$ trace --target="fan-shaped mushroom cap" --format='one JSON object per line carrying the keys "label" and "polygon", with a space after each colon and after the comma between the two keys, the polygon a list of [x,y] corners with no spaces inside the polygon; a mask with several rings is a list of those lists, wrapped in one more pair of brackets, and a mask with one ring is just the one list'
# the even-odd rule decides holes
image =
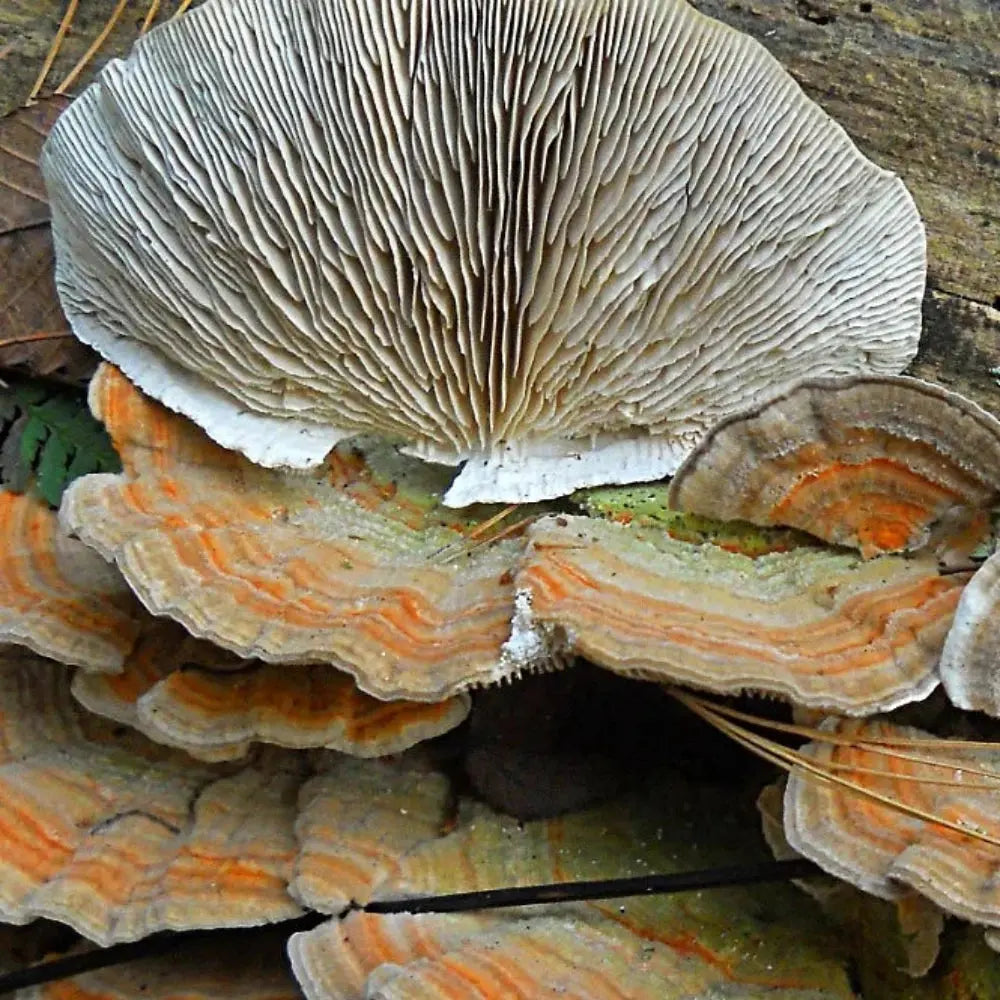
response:
{"label": "fan-shaped mushroom cap", "polygon": [[[784,820],[790,846],[838,877],[883,898],[897,898],[910,886],[948,912],[976,923],[1000,926],[1000,889],[995,876],[1000,863],[1000,848],[936,823],[911,816],[845,788],[793,771],[785,793]],[[835,765],[837,777],[995,839],[1000,839],[1000,759],[996,751],[970,750],[955,740],[954,749],[936,744],[921,752],[920,746],[901,748],[902,755],[889,758],[869,747],[821,742],[810,743],[804,750],[817,764]],[[849,740],[936,739],[923,731],[875,719],[835,722],[823,724],[832,736]],[[970,767],[997,773],[995,780],[967,771]]]}
{"label": "fan-shaped mushroom cap", "polygon": [[59,527],[56,515],[40,498],[0,491],[0,643],[14,643],[59,660],[93,670],[117,671],[131,648],[138,633],[141,610],[118,571],[88,547],[66,535]]}
{"label": "fan-shaped mushroom cap", "polygon": [[869,163],[760,45],[675,0],[545,0],[541,3],[427,0],[377,9],[359,1],[214,0],[141,39],[127,62],[116,62],[61,116],[44,151],[63,304],[76,332],[155,396],[199,422],[216,440],[265,465],[315,466],[337,440],[357,432],[389,436],[436,462],[467,463],[448,495],[449,504],[559,496],[580,485],[656,479],[672,470],[707,428],[749,401],[812,375],[899,371],[917,349],[925,242],[914,204],[899,179]]}
{"label": "fan-shaped mushroom cap", "polygon": [[332,760],[322,773],[306,782],[300,793],[296,834],[301,845],[289,891],[307,908],[330,913],[340,913],[353,901],[363,904],[371,900],[373,888],[382,883],[395,871],[400,858],[422,845],[439,837],[448,826],[453,802],[450,784],[443,775],[412,764],[405,760],[390,762],[338,759]]}
{"label": "fan-shaped mushroom cap", "polygon": [[[767,887],[675,897],[664,896],[579,904],[558,904],[525,911],[502,910],[472,915],[351,914],[291,939],[288,953],[307,997],[340,1000],[369,996],[409,1000],[467,996],[536,998],[551,993],[583,1000],[664,1000],[696,996],[822,998],[853,996],[826,927],[788,887]],[[685,870],[746,859],[747,843],[734,844],[735,824],[708,833],[680,805],[692,794],[724,813],[730,804],[724,795],[701,788],[696,792],[674,778],[599,808],[556,819],[523,824],[467,803],[453,832],[410,849],[376,892],[376,898]]]}
{"label": "fan-shaped mushroom cap", "polygon": [[1000,422],[976,405],[957,394],[913,378],[861,377],[850,379],[809,381],[761,407],[728,419],[710,433],[681,467],[671,484],[669,498],[674,507],[725,520],[744,519],[760,525],[792,525],[830,542],[859,548],[865,555],[928,548],[945,557],[961,557],[972,551],[990,529],[988,509],[1000,500]]}
{"label": "fan-shaped mushroom cap", "polygon": [[295,796],[306,761],[287,753],[261,758],[238,770],[214,768],[194,762],[186,755],[161,748],[81,713],[71,701],[67,672],[63,666],[26,654],[5,653],[0,661],[0,919],[19,924],[41,916],[66,923],[101,945],[138,938],[162,929],[259,925],[301,912],[285,889],[297,848],[294,838]]}
{"label": "fan-shaped mushroom cap", "polygon": [[472,684],[498,680],[544,663],[545,649],[524,646],[505,650],[514,611],[513,569],[524,548],[522,540],[508,539],[467,552],[458,543],[472,522],[440,506],[441,477],[416,460],[402,458],[392,449],[337,449],[319,474],[307,476],[261,469],[211,443],[195,425],[142,396],[117,370],[104,366],[91,384],[91,406],[107,426],[123,461],[123,474],[83,476],[66,491],[60,515],[67,528],[118,564],[133,589],[154,613],[170,615],[192,632],[246,656],[273,662],[329,662],[353,675],[361,688],[380,698],[438,701]]}
{"label": "fan-shaped mushroom cap", "polygon": [[951,701],[960,708],[983,711],[1000,717],[1000,618],[997,606],[1000,595],[1000,552],[987,559],[974,575],[963,592],[942,652],[940,670],[942,682]]}
{"label": "fan-shaped mushroom cap", "polygon": [[154,741],[185,750],[193,756],[210,762],[243,758],[255,740],[299,749],[324,747],[364,758],[397,753],[458,726],[469,712],[469,697],[463,694],[440,704],[380,701],[360,692],[349,675],[323,664],[292,668],[241,660],[205,642],[189,639],[175,623],[158,623],[149,627],[127,660],[122,674],[112,676],[76,673],[72,693],[90,711],[132,725]]}
{"label": "fan-shaped mushroom cap", "polygon": [[923,698],[937,685],[937,659],[967,574],[940,576],[935,560],[885,556],[865,562],[859,556],[812,547],[752,558],[711,546],[676,541],[661,531],[631,528],[594,517],[544,517],[528,528],[529,550],[516,584],[529,595],[534,619],[565,634],[568,649],[618,673],[656,680],[668,680],[729,694],[748,689],[775,693],[800,704],[860,715]]}

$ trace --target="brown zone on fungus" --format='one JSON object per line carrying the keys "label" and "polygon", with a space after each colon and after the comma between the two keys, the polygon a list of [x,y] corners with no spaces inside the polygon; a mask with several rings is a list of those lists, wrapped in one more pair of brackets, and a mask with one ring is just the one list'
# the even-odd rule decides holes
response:
{"label": "brown zone on fungus", "polygon": [[419,741],[444,732],[461,722],[468,710],[467,698],[459,697],[436,704],[377,700],[359,691],[349,675],[323,664],[283,667],[239,659],[207,643],[192,639],[171,622],[153,622],[125,662],[121,675],[75,677],[73,693],[91,711],[132,725],[157,742],[179,747],[204,760],[230,760],[245,755],[254,741],[304,748],[325,746],[366,757],[398,752]]}

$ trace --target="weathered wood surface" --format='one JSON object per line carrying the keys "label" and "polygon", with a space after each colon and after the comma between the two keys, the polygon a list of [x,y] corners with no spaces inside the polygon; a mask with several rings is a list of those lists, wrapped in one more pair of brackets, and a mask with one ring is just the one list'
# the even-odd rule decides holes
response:
{"label": "weathered wood surface", "polygon": [[786,66],[813,99],[837,119],[868,156],[901,176],[913,194],[927,226],[929,259],[921,350],[910,372],[945,383],[1000,414],[1000,385],[991,370],[1000,367],[1000,2],[994,0],[757,0],[695,0],[700,10],[756,37]]}
{"label": "weathered wood surface", "polygon": [[[918,375],[939,379],[1000,413],[1000,385],[991,369],[1000,368],[1000,0],[695,0],[699,9],[755,36],[781,60],[814,99],[833,115],[871,158],[900,174],[912,191],[927,224],[929,241],[929,287],[924,309],[925,329],[920,353],[911,370]],[[15,107],[29,92],[65,6],[56,0],[0,0],[0,113]],[[114,0],[81,0],[73,27],[49,80],[60,81],[102,26],[115,5]],[[137,34],[149,0],[131,0],[100,57],[123,51]],[[176,8],[178,0],[165,0],[159,20]]]}

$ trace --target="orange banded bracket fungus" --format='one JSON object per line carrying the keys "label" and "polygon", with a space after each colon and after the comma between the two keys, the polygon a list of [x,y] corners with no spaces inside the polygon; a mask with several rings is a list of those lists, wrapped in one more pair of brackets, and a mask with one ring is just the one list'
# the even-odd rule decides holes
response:
{"label": "orange banded bracket fungus", "polygon": [[353,900],[364,901],[401,856],[444,828],[450,801],[449,782],[416,759],[359,760],[322,749],[307,753],[269,748],[230,764],[206,764],[83,711],[70,697],[69,670],[19,649],[0,653],[0,920],[20,925],[41,916],[66,923],[99,945],[133,941],[162,930],[261,926],[300,915],[299,898],[324,911],[337,911]]}
{"label": "orange banded bracket fungus", "polygon": [[914,378],[860,377],[805,382],[761,407],[733,416],[714,428],[680,468],[671,483],[668,500],[676,508],[726,520],[742,519],[761,525],[783,525],[798,528],[829,542],[859,548],[864,555],[925,549],[948,561],[960,560],[972,552],[990,530],[989,509],[1000,501],[1000,422],[977,405],[955,393]]}
{"label": "orange banded bracket fungus", "polygon": [[665,532],[588,517],[555,516],[538,519],[528,530],[529,549],[515,582],[529,597],[536,625],[555,631],[564,647],[618,673],[653,680],[671,681],[732,695],[748,689],[776,694],[802,705],[854,715],[868,714],[924,698],[938,685],[937,660],[967,574],[940,575],[935,559],[886,556],[866,561],[857,554],[815,547],[799,547],[752,558],[711,545],[698,545],[669,538]]}
{"label": "orange banded bracket fungus", "polygon": [[[290,939],[289,953],[294,971],[309,1000],[354,1000],[359,997],[430,998],[505,997],[529,1000],[551,994],[585,1000],[676,1000],[685,997],[849,998],[853,995],[837,952],[815,909],[802,904],[788,887],[776,886],[685,896],[659,896],[537,906],[526,912],[503,910],[473,914],[349,913]],[[734,859],[747,845],[735,846],[739,831],[723,822],[715,832],[705,831],[696,815],[679,810],[665,823],[663,803],[682,802],[692,793],[723,815],[729,804],[720,790],[690,787],[667,772],[645,790],[618,796],[609,804],[557,819],[520,823],[478,804],[463,802],[453,832],[419,843],[402,855],[373,893],[375,899],[397,899],[439,893],[683,870]]]}
{"label": "orange banded bracket fungus", "polygon": [[60,530],[55,513],[39,498],[0,491],[0,642],[26,646],[40,654],[94,671],[119,672],[139,632],[142,611],[120,574],[94,551]]}
{"label": "orange banded bracket fungus", "polygon": [[480,501],[524,502],[564,495],[579,486],[658,479],[671,472],[716,421],[805,377],[899,372],[916,352],[925,266],[924,229],[901,180],[871,163],[758,43],[675,0],[543,0],[537,3],[435,0],[374,5],[364,0],[212,0],[141,38],[127,61],[114,61],[59,119],[41,156],[51,202],[60,300],[75,332],[153,396],[195,420],[217,441],[271,467],[316,468],[338,440],[373,433],[443,466],[463,466],[444,498],[453,507]]}
{"label": "orange banded bracket fungus", "polygon": [[91,407],[107,427],[124,465],[122,475],[91,475],[75,481],[65,494],[60,514],[64,527],[116,563],[131,586],[150,610],[177,619],[190,631],[246,656],[274,662],[329,663],[351,674],[363,690],[379,698],[436,702],[476,683],[494,682],[546,664],[550,652],[540,643],[508,644],[515,601],[513,572],[525,544],[519,537],[462,550],[460,559],[449,558],[451,548],[478,519],[475,510],[461,513],[440,506],[441,472],[383,445],[337,448],[319,473],[308,475],[264,469],[212,443],[196,425],[143,396],[117,370],[104,365],[90,385]]}
{"label": "orange banded bracket fungus", "polygon": [[326,748],[362,758],[394,754],[454,728],[464,720],[469,710],[469,696],[461,694],[441,703],[382,701],[360,692],[349,675],[325,664],[282,666],[242,660],[206,642],[191,639],[173,622],[149,623],[119,674],[111,676],[77,672],[71,688],[76,699],[91,712],[132,726],[156,742],[182,749],[198,759],[209,761],[234,760],[245,756],[255,742],[268,743],[295,749]]}
{"label": "orange banded bracket fungus", "polygon": [[286,890],[298,846],[294,838],[295,794],[307,771],[306,758],[277,750],[237,768],[211,767],[89,715],[71,701],[67,668],[19,650],[0,653],[0,920],[18,924],[40,917],[64,922],[99,945],[137,939],[160,930],[260,925],[299,914],[300,908]]}
{"label": "orange banded bracket fungus", "polygon": [[964,745],[962,741],[941,741],[922,731],[883,720],[828,721],[822,728],[833,741],[814,741],[803,750],[811,762],[868,793],[890,798],[896,806],[794,769],[790,775],[784,798],[784,827],[789,844],[830,873],[873,894],[893,900],[914,889],[948,913],[995,928],[1000,925],[1000,887],[995,876],[1000,864],[1000,749]]}
{"label": "orange banded bracket fungus", "polygon": [[468,714],[469,698],[463,693],[441,703],[381,701],[359,691],[349,675],[326,664],[307,664],[288,669],[241,658],[190,636],[176,623],[152,619],[139,605],[119,573],[92,550],[66,534],[53,511],[35,497],[0,491],[0,530],[5,540],[0,552],[0,642],[23,646],[63,662],[85,667],[73,676],[72,693],[91,711],[139,729],[154,741],[182,749],[205,761],[228,760],[244,756],[255,741],[297,748],[325,747],[364,757],[396,753],[457,726]]}

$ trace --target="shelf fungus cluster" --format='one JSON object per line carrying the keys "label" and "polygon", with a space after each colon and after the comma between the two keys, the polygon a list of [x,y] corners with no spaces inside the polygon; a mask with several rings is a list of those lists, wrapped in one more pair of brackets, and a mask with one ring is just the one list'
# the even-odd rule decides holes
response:
{"label": "shelf fungus cluster", "polygon": [[[797,513],[783,525],[714,520],[666,505],[690,480],[579,492],[553,505],[455,510],[443,504],[446,475],[367,437],[336,447],[321,470],[307,474],[264,469],[212,442],[194,423],[148,398],[107,364],[92,381],[90,399],[122,458],[122,473],[87,475],[70,484],[58,515],[30,497],[5,496],[9,543],[0,561],[0,595],[15,608],[32,608],[2,656],[7,708],[1,711],[4,863],[0,870],[0,919],[59,919],[99,944],[129,940],[166,928],[254,926],[317,910],[331,920],[290,940],[292,967],[308,998],[464,995],[462,983],[514,983],[525,998],[549,981],[580,997],[657,996],[667,980],[703,990],[723,981],[732,994],[816,980],[816,997],[851,995],[831,986],[839,959],[810,957],[804,969],[778,976],[771,956],[749,965],[709,943],[711,919],[666,901],[631,904],[627,920],[613,904],[559,904],[529,917],[351,913],[351,901],[658,870],[667,862],[643,823],[664,822],[665,799],[644,792],[643,804],[517,826],[471,800],[456,801],[450,779],[415,745],[458,726],[468,712],[473,688],[584,658],[625,676],[723,693],[758,691],[837,715],[871,716],[926,697],[939,683],[938,663],[973,570],[949,563],[987,537],[995,494],[981,443],[961,454],[946,424],[956,413],[988,442],[1000,424],[913,379],[856,378],[800,386],[814,413],[827,413],[845,393],[877,395],[884,387],[909,417],[926,405],[923,439],[883,415],[858,460],[853,432],[838,445],[826,424],[785,459],[807,483],[841,467],[849,472],[823,489],[828,541]],[[982,886],[1000,854],[1000,829],[969,854],[960,828],[934,826],[942,815],[992,830],[988,802],[966,797],[976,783],[942,792],[932,774],[968,767],[962,749],[905,757],[924,834],[909,826],[889,845],[885,803],[870,806],[857,790],[828,789],[796,774],[786,795],[785,822],[790,843],[837,875],[880,895],[917,891],[948,912],[991,926],[1000,922]],[[860,539],[885,509],[905,509],[911,525],[891,551],[866,551]],[[727,476],[708,491],[749,517],[739,493],[753,477]],[[71,634],[95,654],[75,668],[58,662]],[[713,435],[680,475],[694,477],[719,438]],[[640,967],[630,961],[638,938],[654,942]],[[759,424],[757,408],[726,427]],[[852,758],[827,767],[870,771]],[[865,461],[879,469],[871,478],[850,467]],[[703,960],[693,961],[686,941],[694,934]],[[857,720],[876,733],[892,723]],[[611,836],[614,815],[630,828]],[[828,754],[864,754],[835,744]],[[753,438],[766,453],[767,431]]]}
{"label": "shelf fungus cluster", "polygon": [[807,771],[792,772],[784,794],[784,829],[790,845],[832,873],[871,894],[897,900],[914,891],[947,913],[986,927],[993,936],[1000,927],[1000,891],[996,876],[1000,861],[1000,751],[997,744],[985,746],[958,739],[942,740],[925,731],[886,720],[829,720],[803,752],[810,766],[838,776],[835,782],[817,780]]}
{"label": "shelf fungus cluster", "polygon": [[[1000,422],[954,394],[899,374],[916,351],[925,268],[923,227],[900,179],[870,163],[759,45],[675,0],[213,0],[143,37],[128,60],[113,62],[58,120],[41,158],[51,200],[59,295],[75,333],[104,356],[88,395],[121,460],[122,472],[81,476],[66,489],[58,514],[31,495],[0,494],[0,921],[57,920],[102,946],[170,929],[256,927],[316,912],[329,919],[289,940],[293,979],[278,957],[226,981],[227,942],[197,962],[192,997],[536,997],[543,987],[582,1000],[723,996],[847,1000],[854,993],[819,910],[803,911],[788,887],[685,900],[554,904],[523,914],[381,914],[361,909],[369,900],[730,864],[746,852],[745,839],[671,814],[674,803],[717,801],[658,760],[648,788],[566,816],[517,823],[469,796],[454,763],[478,689],[586,661],[641,683],[770,696],[832,717],[821,729],[844,740],[807,749],[802,759],[867,775],[860,734],[895,732],[884,714],[944,688],[957,705],[1000,713],[991,623],[997,556],[975,574],[1000,504]],[[919,892],[948,913],[1000,927],[990,874],[1000,860],[1000,821],[987,800],[925,782],[922,768],[965,768],[965,750],[935,747],[895,759],[908,827],[897,830],[866,791],[791,778],[783,816],[790,845],[871,893]],[[81,975],[78,989],[99,997],[170,996],[169,967],[152,958],[142,968]],[[969,854],[963,821],[981,834]]]}

